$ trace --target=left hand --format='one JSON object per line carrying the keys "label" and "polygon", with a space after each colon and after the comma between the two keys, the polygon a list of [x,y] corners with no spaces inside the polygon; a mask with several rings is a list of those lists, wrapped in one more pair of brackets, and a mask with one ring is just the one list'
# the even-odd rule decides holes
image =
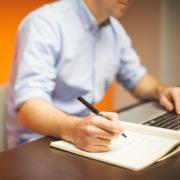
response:
{"label": "left hand", "polygon": [[167,109],[168,111],[172,111],[175,110],[177,114],[179,114],[180,116],[180,88],[176,87],[161,86],[160,88],[159,86],[158,94],[159,94],[158,98],[160,105],[161,105]]}

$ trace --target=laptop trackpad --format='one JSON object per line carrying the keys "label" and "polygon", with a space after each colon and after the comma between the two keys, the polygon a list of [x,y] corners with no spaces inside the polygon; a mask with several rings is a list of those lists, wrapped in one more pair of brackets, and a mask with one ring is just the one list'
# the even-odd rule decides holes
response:
{"label": "laptop trackpad", "polygon": [[140,123],[141,124],[150,120],[154,119],[154,118],[159,116],[165,114],[167,111],[163,109],[162,108],[158,103],[154,102],[146,102],[148,103],[144,103],[128,110],[126,110],[122,112],[118,113],[119,117],[119,120],[124,121],[132,122],[136,123]]}

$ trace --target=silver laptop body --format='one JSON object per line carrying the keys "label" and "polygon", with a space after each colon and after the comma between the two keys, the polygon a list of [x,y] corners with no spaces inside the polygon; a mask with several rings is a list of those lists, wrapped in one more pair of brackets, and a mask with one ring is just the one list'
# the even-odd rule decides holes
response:
{"label": "silver laptop body", "polygon": [[[131,108],[118,113],[119,117],[119,118],[121,121],[125,121],[137,123],[142,124],[147,124],[148,126],[148,122],[153,121],[153,120],[162,116],[168,113],[168,112],[161,107],[158,103],[154,102],[146,102]],[[179,131],[180,131],[180,115],[179,117],[178,124],[176,129]]]}

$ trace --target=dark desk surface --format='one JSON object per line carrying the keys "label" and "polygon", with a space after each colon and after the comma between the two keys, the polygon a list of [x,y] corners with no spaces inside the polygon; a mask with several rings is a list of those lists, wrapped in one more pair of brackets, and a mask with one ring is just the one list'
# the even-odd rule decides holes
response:
{"label": "dark desk surface", "polygon": [[98,179],[107,180],[107,179],[114,180],[118,179],[125,180],[180,180],[180,153],[172,157],[165,161],[156,164],[144,170],[139,172],[135,172],[118,167],[107,164],[86,158],[63,151],[48,147],[51,140],[50,138],[42,138],[42,139],[23,145],[18,148],[0,153],[0,179],[4,180],[8,179],[17,180],[37,180],[35,179],[42,180],[70,180],[100,180]]}

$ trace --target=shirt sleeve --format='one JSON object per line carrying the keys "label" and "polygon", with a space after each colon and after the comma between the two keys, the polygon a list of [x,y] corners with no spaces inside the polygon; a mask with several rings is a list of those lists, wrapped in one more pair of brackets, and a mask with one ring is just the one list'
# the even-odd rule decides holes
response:
{"label": "shirt sleeve", "polygon": [[14,104],[16,110],[19,107],[26,101],[33,98],[41,98],[51,102],[51,94],[55,87],[55,80],[57,75],[56,64],[57,64],[56,60],[60,53],[61,46],[61,40],[59,31],[54,22],[39,16],[28,17],[28,18],[24,20],[20,27],[18,33],[17,42],[16,57],[15,55],[16,73],[13,75],[16,76],[14,84],[15,101]]}
{"label": "shirt sleeve", "polygon": [[146,68],[141,64],[140,59],[134,49],[133,49],[131,41],[127,34],[124,31],[121,40],[121,42],[123,42],[121,49],[120,56],[120,65],[116,78],[118,82],[122,82],[122,83],[127,89],[132,90],[147,72]]}

